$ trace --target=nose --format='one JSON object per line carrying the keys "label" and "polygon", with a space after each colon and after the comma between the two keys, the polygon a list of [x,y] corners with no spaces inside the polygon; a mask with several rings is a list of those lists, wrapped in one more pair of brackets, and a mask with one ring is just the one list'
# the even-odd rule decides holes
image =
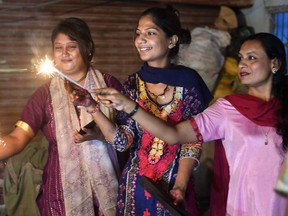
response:
{"label": "nose", "polygon": [[244,59],[239,59],[238,66],[238,68],[242,68],[247,66],[247,65]]}
{"label": "nose", "polygon": [[141,43],[145,43],[147,41],[145,35],[144,34],[140,34],[136,37],[135,42],[139,44]]}
{"label": "nose", "polygon": [[68,48],[67,47],[63,47],[62,52],[62,56],[68,56],[69,55]]}

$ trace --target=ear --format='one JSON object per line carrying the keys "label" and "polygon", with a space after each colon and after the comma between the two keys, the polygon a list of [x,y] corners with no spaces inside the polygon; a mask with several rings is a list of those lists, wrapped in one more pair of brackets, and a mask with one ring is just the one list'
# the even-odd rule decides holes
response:
{"label": "ear", "polygon": [[171,49],[176,46],[176,45],[178,41],[178,36],[177,35],[173,35],[170,39],[170,41],[168,47],[170,49]]}
{"label": "ear", "polygon": [[278,58],[274,57],[276,58],[272,59],[271,64],[271,70],[274,75],[277,71],[278,71],[281,66],[281,62]]}

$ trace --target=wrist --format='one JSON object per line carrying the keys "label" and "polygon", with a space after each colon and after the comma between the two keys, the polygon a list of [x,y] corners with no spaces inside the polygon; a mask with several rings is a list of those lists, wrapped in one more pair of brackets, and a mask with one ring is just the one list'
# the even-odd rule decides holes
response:
{"label": "wrist", "polygon": [[99,104],[95,102],[96,103],[92,103],[94,104],[86,108],[87,113],[91,114],[95,113],[99,111]]}
{"label": "wrist", "polygon": [[140,106],[138,103],[136,103],[132,111],[128,112],[127,113],[129,117],[132,117],[134,114],[135,116],[135,114],[138,110]]}

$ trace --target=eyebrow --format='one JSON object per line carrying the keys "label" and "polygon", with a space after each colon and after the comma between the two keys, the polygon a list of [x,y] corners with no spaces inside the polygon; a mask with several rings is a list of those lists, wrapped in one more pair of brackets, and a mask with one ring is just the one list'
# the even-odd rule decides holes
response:
{"label": "eyebrow", "polygon": [[[147,31],[148,30],[155,30],[159,31],[160,29],[156,27],[150,27],[143,29]],[[140,30],[137,26],[136,30]]]}

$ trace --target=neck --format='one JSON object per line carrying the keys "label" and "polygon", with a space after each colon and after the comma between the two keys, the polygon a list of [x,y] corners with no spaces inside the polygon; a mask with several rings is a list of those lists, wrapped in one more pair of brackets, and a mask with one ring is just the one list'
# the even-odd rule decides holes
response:
{"label": "neck", "polygon": [[254,89],[249,88],[248,90],[248,94],[261,99],[265,101],[268,101],[273,97],[270,90],[266,90],[266,91],[262,89],[262,90],[257,89],[253,88]]}
{"label": "neck", "polygon": [[168,68],[172,65],[171,64],[169,61],[165,61],[163,62],[147,62],[147,63],[150,67],[159,68]]}
{"label": "neck", "polygon": [[81,83],[86,77],[87,75],[87,71],[80,79],[75,82]]}

